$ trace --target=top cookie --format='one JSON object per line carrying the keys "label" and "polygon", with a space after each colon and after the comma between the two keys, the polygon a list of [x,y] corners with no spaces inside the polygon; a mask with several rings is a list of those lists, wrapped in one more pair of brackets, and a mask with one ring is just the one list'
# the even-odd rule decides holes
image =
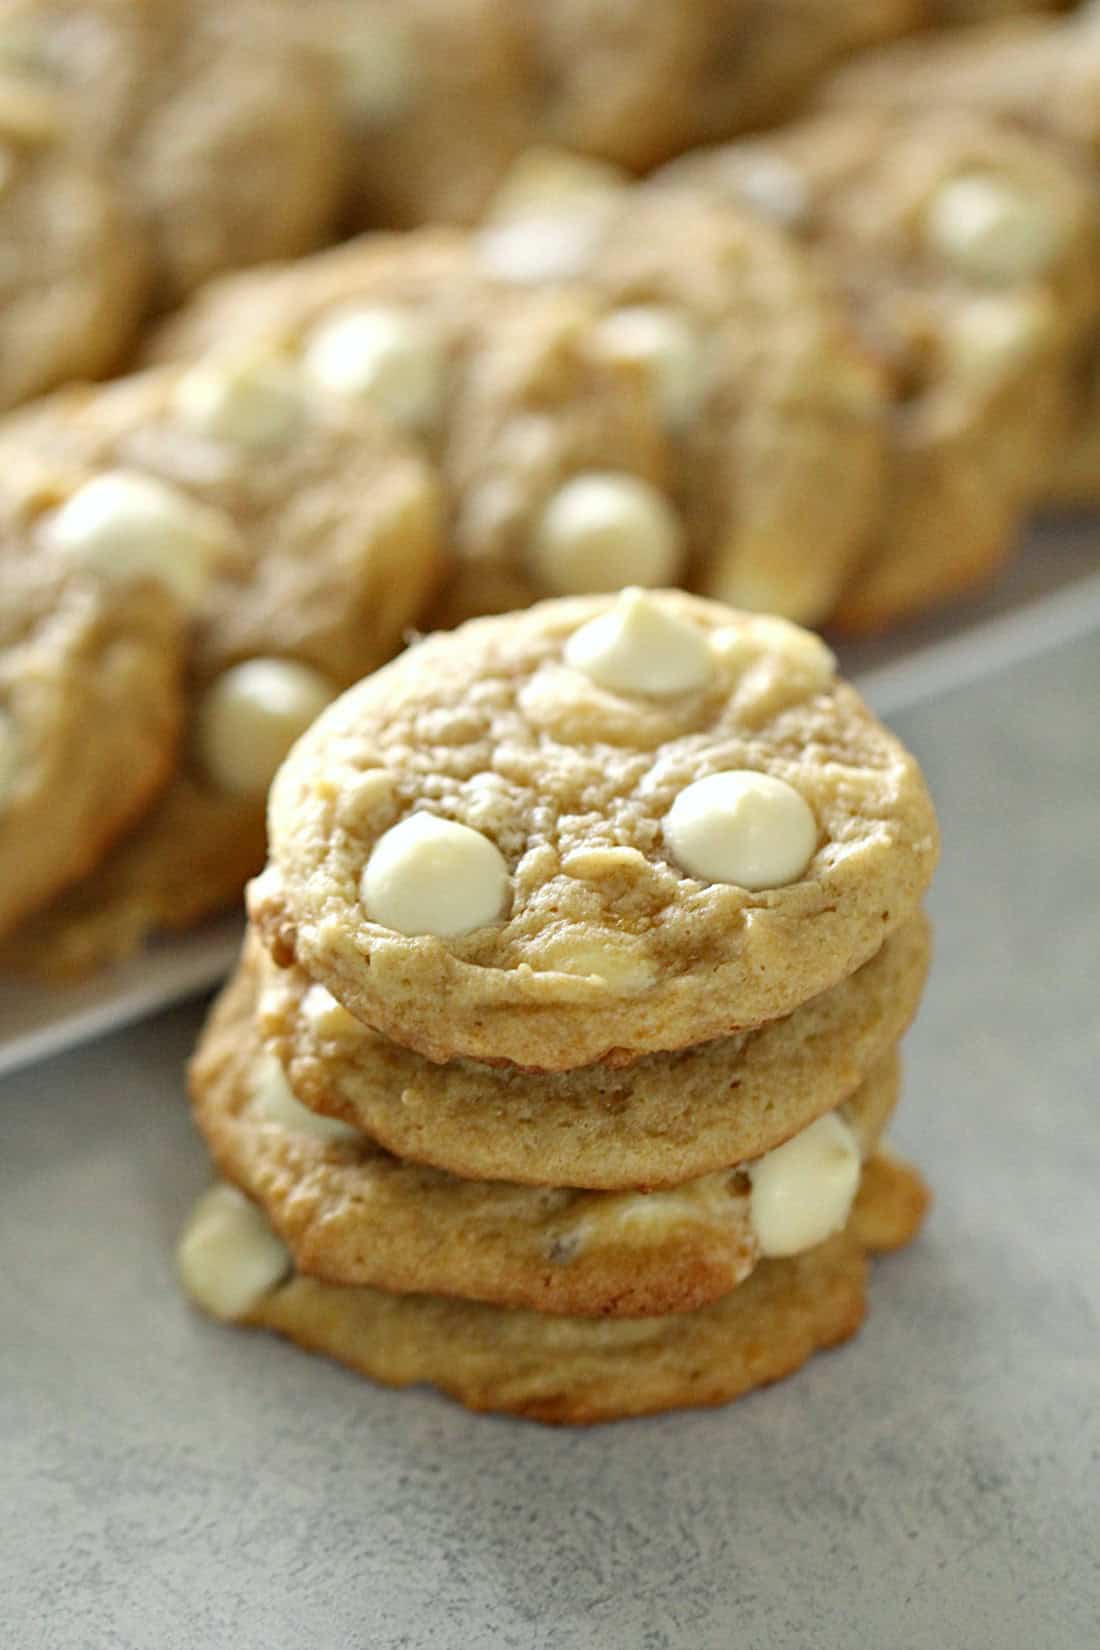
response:
{"label": "top cookie", "polygon": [[276,961],[296,959],[354,1013],[394,1039],[440,1062],[460,1055],[554,1071],[698,1043],[781,1016],[855,970],[912,911],[932,872],[937,848],[935,817],[916,764],[836,676],[827,649],[797,628],[674,592],[636,593],[555,602],[430,638],[332,705],[285,763],[270,794],[270,866],[251,888],[251,913]]}

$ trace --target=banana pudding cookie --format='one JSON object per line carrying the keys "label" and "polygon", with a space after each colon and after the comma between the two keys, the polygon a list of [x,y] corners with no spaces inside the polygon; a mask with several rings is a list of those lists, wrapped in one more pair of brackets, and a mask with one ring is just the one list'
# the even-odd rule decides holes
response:
{"label": "banana pudding cookie", "polygon": [[5,410],[68,379],[97,376],[115,365],[130,343],[146,301],[147,259],[144,239],[130,215],[123,192],[111,174],[83,155],[67,134],[64,104],[50,93],[0,72],[0,410]]}
{"label": "banana pudding cookie", "polygon": [[557,1073],[533,1073],[462,1059],[440,1066],[373,1032],[298,968],[278,969],[253,942],[244,955],[238,1001],[247,999],[265,1048],[277,1061],[296,1100],[337,1127],[352,1125],[400,1157],[476,1179],[617,1191],[668,1186],[762,1155],[849,1097],[906,1030],[923,988],[929,953],[928,927],[920,914],[894,931],[871,960],[831,989],[758,1030],[620,1066],[602,1065]]}
{"label": "banana pudding cookie", "polygon": [[720,1038],[780,1016],[854,972],[915,909],[938,852],[934,814],[916,764],[835,675],[831,655],[817,639],[777,619],[757,618],[675,592],[557,601],[429,638],[332,705],[282,768],[270,795],[270,865],[251,888],[251,915],[278,963],[295,961],[365,1023],[437,1061],[466,1056],[552,1071]]}
{"label": "banana pudding cookie", "polygon": [[[597,1191],[465,1179],[393,1156],[348,1125],[313,1113],[296,1101],[278,1059],[265,1051],[255,1023],[255,986],[244,973],[226,990],[204,1033],[189,1073],[195,1118],[217,1170],[258,1202],[293,1254],[297,1269],[336,1283],[363,1284],[398,1292],[441,1293],[556,1314],[642,1316],[694,1309],[740,1285],[761,1258],[811,1248],[845,1225],[861,1177],[861,1161],[872,1154],[897,1100],[898,1062],[892,1048],[845,1101],[752,1160],[730,1160],[720,1171],[658,1191]],[[729,1082],[738,1069],[734,1050],[722,1084],[730,1107]]]}
{"label": "banana pudding cookie", "polygon": [[115,171],[151,241],[158,303],[172,303],[220,270],[310,250],[326,236],[336,216],[343,176],[339,129],[332,108],[330,72],[314,55],[271,29],[259,30],[212,0],[4,0],[0,7],[0,64],[31,86],[45,87],[61,99],[80,150]]}
{"label": "banana pudding cookie", "polygon": [[163,798],[95,872],[21,931],[14,961],[43,973],[74,972],[127,953],[154,928],[180,926],[238,897],[244,882],[263,862],[263,793],[292,740],[336,692],[390,656],[421,612],[439,578],[438,491],[430,466],[363,411],[315,390],[291,364],[273,355],[250,353],[208,360],[193,369],[163,368],[96,390],[72,391],[13,418],[0,438],[4,469],[29,469],[51,506],[39,530],[63,552],[95,567],[140,566],[151,556],[177,573],[193,611],[188,655],[189,717],[181,763]]}
{"label": "banana pudding cookie", "polygon": [[94,560],[50,540],[50,500],[9,464],[0,482],[0,855],[0,934],[96,863],[116,836],[142,811],[171,770],[182,712],[182,664],[186,613],[176,580],[158,564],[155,554]]}
{"label": "banana pudding cookie", "polygon": [[840,281],[854,324],[891,379],[888,477],[863,558],[856,563],[833,617],[854,630],[880,627],[964,589],[992,570],[1006,554],[1024,514],[1040,494],[1055,448],[1069,421],[1069,365],[1096,311],[1097,217],[1091,190],[1055,146],[980,115],[942,111],[934,116],[844,111],[810,120],[769,137],[689,157],[667,169],[654,187],[711,191],[786,224]]}
{"label": "banana pudding cookie", "polygon": [[553,1316],[440,1296],[393,1294],[363,1286],[342,1286],[295,1274],[289,1253],[257,1208],[232,1187],[217,1186],[200,1202],[181,1238],[178,1255],[182,1284],[198,1306],[217,1317],[273,1330],[391,1386],[430,1382],[473,1410],[507,1412],[550,1423],[590,1423],[684,1407],[721,1404],[794,1372],[814,1353],[853,1336],[866,1310],[867,1253],[907,1244],[919,1228],[928,1198],[917,1172],[892,1156],[875,1156],[866,1166],[850,1218],[842,1232],[800,1255],[762,1261],[740,1286],[696,1311],[632,1320]]}

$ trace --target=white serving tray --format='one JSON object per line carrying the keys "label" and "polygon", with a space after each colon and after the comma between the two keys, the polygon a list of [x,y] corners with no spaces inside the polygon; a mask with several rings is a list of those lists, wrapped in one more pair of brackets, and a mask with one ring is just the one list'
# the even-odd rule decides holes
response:
{"label": "white serving tray", "polygon": [[[998,583],[979,599],[956,604],[949,612],[886,637],[840,646],[842,669],[857,682],[877,711],[885,718],[1091,631],[1100,615],[1100,519],[1083,517],[1042,524],[1032,531],[1025,549]],[[239,948],[243,921],[235,915],[212,922],[185,936],[159,941],[133,960],[72,987],[48,988],[5,979],[0,982],[0,1075],[150,1015],[167,1004],[207,990],[225,976]]]}

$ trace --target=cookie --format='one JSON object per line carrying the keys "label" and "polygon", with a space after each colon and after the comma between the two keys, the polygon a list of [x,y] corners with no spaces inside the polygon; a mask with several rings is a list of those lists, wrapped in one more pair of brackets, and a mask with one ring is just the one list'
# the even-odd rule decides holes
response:
{"label": "cookie", "polygon": [[658,186],[711,190],[787,224],[847,292],[852,320],[892,379],[889,467],[880,512],[834,611],[834,622],[850,630],[878,629],[957,593],[986,577],[1006,556],[1025,512],[1035,502],[1068,419],[1067,368],[1096,307],[1097,218],[1090,189],[1051,145],[978,115],[944,111],[931,116],[856,111],[818,117],[770,137],[687,158],[669,169]]}
{"label": "cookie", "polygon": [[189,707],[182,762],[164,797],[91,876],[43,913],[18,936],[18,965],[47,975],[77,972],[126,954],[155,928],[184,926],[237,898],[246,878],[262,865],[264,795],[272,774],[292,740],[335,692],[392,655],[431,595],[441,571],[437,487],[430,466],[361,410],[318,392],[278,356],[248,355],[205,362],[194,371],[166,367],[98,390],[71,391],[13,418],[0,436],[0,466],[30,468],[53,501],[52,530],[93,561],[110,565],[138,554],[137,544],[153,538],[184,563],[193,546],[201,551],[201,588],[194,589],[188,664]]}
{"label": "cookie", "polygon": [[883,1242],[895,1248],[916,1234],[928,1199],[917,1173],[893,1157],[868,1163],[852,1217],[844,1231],[798,1257],[763,1261],[745,1282],[714,1303],[692,1312],[631,1321],[552,1317],[428,1295],[395,1295],[363,1287],[333,1285],[291,1273],[287,1253],[248,1201],[222,1187],[201,1206],[181,1239],[179,1262],[184,1286],[203,1310],[285,1334],[307,1349],[324,1353],[389,1386],[431,1383],[473,1410],[501,1411],[553,1423],[587,1423],[678,1408],[720,1404],[796,1371],[813,1353],[851,1337],[861,1323],[866,1307],[866,1250]]}
{"label": "cookie", "polygon": [[404,228],[427,223],[460,223],[474,220],[509,162],[528,136],[533,115],[524,8],[494,0],[325,0],[304,8],[294,0],[280,0],[280,5],[261,4],[259,15],[265,28],[279,27],[329,62],[335,84],[335,100],[343,131],[351,224]]}
{"label": "cookie", "polygon": [[925,19],[922,0],[796,0],[782,7],[747,8],[735,0],[658,0],[642,7],[604,0],[582,6],[500,0],[325,0],[306,9],[285,0],[262,14],[329,58],[346,135],[354,221],[364,227],[474,221],[515,155],[536,142],[558,145],[641,172],[700,142],[775,121],[797,104],[827,65],[861,45],[891,37]]}
{"label": "cookie", "polygon": [[328,72],[313,56],[271,29],[259,30],[206,0],[148,0],[143,4],[120,4],[115,0],[7,0],[0,15],[0,62],[31,85],[47,87],[63,101],[79,149],[119,175],[152,247],[157,302],[171,304],[218,271],[309,250],[324,238],[337,212],[342,184],[342,156]]}
{"label": "cookie", "polygon": [[557,601],[429,638],[331,706],[281,770],[270,795],[270,865],[250,889],[250,913],[277,962],[297,961],[365,1023],[436,1061],[468,1056],[554,1071],[694,1044],[778,1018],[855,971],[915,909],[938,852],[934,815],[916,764],[834,674],[831,656],[818,640],[779,620],[755,618],[677,592]]}
{"label": "cookie", "polygon": [[[838,107],[920,109],[933,105],[976,108],[1066,145],[1068,153],[1077,155],[1087,179],[1092,180],[1100,151],[1100,100],[1095,91],[1100,63],[1100,22],[1095,7],[1085,7],[1068,18],[1017,18],[954,35],[940,34],[869,54],[823,87],[822,100]],[[1053,454],[1045,494],[1059,503],[1088,503],[1100,495],[1100,348],[1095,320],[1077,353],[1072,383],[1072,428]]]}
{"label": "cookie", "polygon": [[[433,232],[324,255],[299,269],[229,281],[168,327],[154,347],[159,358],[190,355],[230,336],[277,340],[415,430],[441,464],[447,488],[454,573],[434,621],[447,627],[479,614],[525,606],[542,596],[676,581],[745,605],[818,621],[829,611],[866,539],[884,477],[886,386],[853,336],[834,296],[784,237],[723,203],[642,196],[604,169],[545,152],[529,155],[506,183],[490,222],[470,241]],[[410,414],[376,364],[383,347],[415,377],[417,352],[433,354],[438,369]],[[353,367],[388,326],[388,337],[374,343],[371,372]],[[830,485],[842,469],[848,485]]]}
{"label": "cookie", "polygon": [[98,376],[116,365],[132,340],[145,303],[148,259],[144,242],[116,180],[77,149],[67,136],[64,105],[50,94],[0,72],[0,410],[5,410],[68,379]]}
{"label": "cookie", "polygon": [[[261,1204],[301,1271],[335,1282],[363,1284],[399,1292],[442,1293],[556,1314],[638,1316],[691,1309],[735,1288],[770,1247],[808,1247],[844,1223],[858,1181],[860,1158],[870,1156],[897,1100],[898,1070],[893,1052],[881,1059],[854,1093],[818,1127],[813,1121],[760,1161],[759,1194],[753,1164],[735,1161],[718,1172],[662,1191],[603,1192],[465,1179],[393,1156],[346,1124],[316,1115],[296,1102],[279,1061],[266,1051],[255,1023],[256,993],[246,975],[230,985],[213,1011],[189,1070],[194,1116],[218,1172]],[[768,1184],[797,1153],[799,1186],[806,1185],[805,1228],[795,1231],[773,1211],[777,1195]],[[740,1069],[735,1059],[723,1075],[727,1097]],[[837,1175],[821,1179],[829,1152],[837,1155]]]}
{"label": "cookie", "polygon": [[85,564],[48,539],[48,504],[29,488],[22,493],[10,469],[0,487],[0,838],[0,934],[92,866],[147,803],[170,773],[182,711],[182,666],[185,614],[172,589],[148,566],[119,567],[117,575]]}
{"label": "cookie", "polygon": [[258,1002],[258,1026],[299,1101],[320,1114],[360,1129],[396,1155],[472,1178],[620,1190],[671,1185],[765,1153],[822,1113],[840,1105],[903,1033],[915,1010],[928,965],[927,923],[919,916],[896,930],[863,968],[788,1016],[752,1032],[667,1055],[652,1055],[625,1067],[601,1066],[557,1074],[522,1073],[469,1060],[436,1065],[371,1031],[297,968],[278,969],[252,943],[242,962],[246,985]]}

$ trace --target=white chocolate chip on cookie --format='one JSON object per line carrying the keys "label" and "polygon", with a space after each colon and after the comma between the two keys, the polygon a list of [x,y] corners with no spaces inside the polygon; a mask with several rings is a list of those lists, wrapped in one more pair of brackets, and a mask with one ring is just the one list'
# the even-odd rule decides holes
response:
{"label": "white chocolate chip on cookie", "polygon": [[177,1267],[185,1291],[201,1308],[222,1319],[238,1319],[283,1280],[291,1268],[290,1254],[259,1211],[237,1188],[221,1183],[209,1189],[196,1204],[182,1232],[177,1249]]}
{"label": "white chocolate chip on cookie", "polygon": [[732,884],[756,891],[783,886],[800,879],[815,851],[818,829],[812,812],[802,796],[784,781],[755,771],[717,772],[684,788],[665,817],[664,834],[672,854],[687,873],[706,881]]}
{"label": "white chocolate chip on cookie", "polygon": [[196,712],[196,743],[198,757],[211,782],[233,795],[263,795],[291,746],[335,696],[334,686],[318,672],[297,662],[275,658],[255,658],[232,667],[214,680],[201,699]]}
{"label": "white chocolate chip on cookie", "polygon": [[261,1058],[252,1075],[251,1084],[252,1103],[257,1113],[263,1120],[293,1131],[306,1134],[323,1141],[355,1140],[360,1132],[338,1119],[316,1113],[301,1104],[291,1090],[283,1067],[274,1054],[268,1053]]}
{"label": "white chocolate chip on cookie", "polygon": [[671,307],[655,305],[639,305],[619,308],[602,319],[595,330],[597,348],[611,360],[628,363],[642,370],[652,382],[663,417],[671,428],[681,428],[693,418],[706,391],[706,363],[700,339],[689,321]]}
{"label": "white chocolate chip on cookie", "polygon": [[443,395],[444,364],[437,345],[426,326],[414,316],[394,307],[349,307],[320,322],[307,337],[301,358],[305,372],[320,386],[343,397],[366,402],[402,429],[424,429],[436,421]]}
{"label": "white chocolate chip on cookie", "polygon": [[175,389],[174,402],[180,420],[197,433],[244,448],[260,448],[285,443],[302,425],[303,401],[301,377],[290,363],[270,355],[203,361],[184,373]]}
{"label": "white chocolate chip on cookie", "polygon": [[714,660],[706,636],[698,627],[674,615],[643,590],[633,587],[624,590],[611,610],[583,626],[570,637],[565,648],[565,661],[601,686],[620,693],[665,697],[697,691],[707,685],[714,672]]}
{"label": "white chocolate chip on cookie", "polygon": [[859,1184],[861,1169],[859,1145],[851,1128],[834,1113],[828,1113],[747,1167],[751,1183],[750,1218],[762,1254],[772,1257],[792,1256],[818,1245],[846,1223]]}
{"label": "white chocolate chip on cookie", "polygon": [[475,237],[475,245],[485,269],[497,279],[520,285],[572,279],[582,275],[588,268],[604,231],[602,215],[586,211],[559,211],[534,214],[486,227]]}
{"label": "white chocolate chip on cookie", "polygon": [[966,304],[952,326],[949,337],[949,363],[963,382],[987,390],[1013,378],[1041,352],[1054,334],[1054,312],[1048,299],[1036,293],[1024,292],[1017,294],[990,295],[975,298]]}
{"label": "white chocolate chip on cookie", "polygon": [[764,653],[773,653],[786,666],[796,670],[814,687],[824,687],[834,678],[836,670],[836,658],[826,644],[814,633],[778,616],[762,615],[753,619],[751,624],[725,627],[713,632],[712,645],[716,658],[733,675],[754,664]]}
{"label": "white chocolate chip on cookie", "polygon": [[302,1002],[302,1013],[308,1025],[317,1036],[330,1040],[353,1041],[364,1036],[366,1028],[322,985],[312,984],[306,992]]}
{"label": "white chocolate chip on cookie", "polygon": [[925,217],[925,235],[929,247],[965,277],[1000,285],[1016,283],[1043,275],[1065,245],[1067,226],[1048,201],[1009,178],[987,173],[963,173],[943,183],[930,201]]}
{"label": "white chocolate chip on cookie", "polygon": [[424,812],[415,812],[383,834],[376,843],[361,877],[361,897],[370,920],[407,935],[431,934],[446,938],[458,937],[499,919],[510,891],[507,866],[497,847],[485,836],[467,826]]}
{"label": "white chocolate chip on cookie", "polygon": [[531,571],[543,587],[559,595],[611,591],[630,585],[657,586],[673,583],[683,561],[683,535],[681,525],[665,498],[649,483],[629,473],[593,472],[572,477],[548,499],[534,527],[528,553]]}
{"label": "white chocolate chip on cookie", "polygon": [[212,510],[197,504],[175,488],[151,476],[121,469],[101,473],[75,490],[46,521],[44,530],[53,546],[72,561],[114,581],[147,577],[163,584],[189,609],[201,605],[215,561],[231,539],[230,522]]}

